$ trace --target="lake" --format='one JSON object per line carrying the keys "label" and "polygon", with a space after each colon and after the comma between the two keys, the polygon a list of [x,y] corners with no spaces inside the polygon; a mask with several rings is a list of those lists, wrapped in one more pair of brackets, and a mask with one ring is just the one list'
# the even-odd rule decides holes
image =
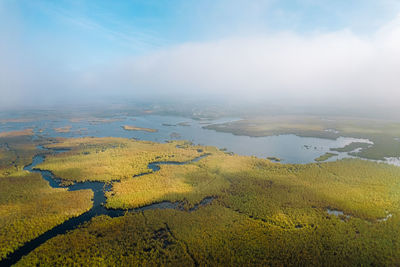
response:
{"label": "lake", "polygon": [[[271,157],[276,157],[280,159],[282,163],[297,163],[302,164],[314,162],[314,159],[330,151],[330,148],[334,148],[343,147],[353,142],[365,142],[369,144],[370,140],[345,137],[341,137],[335,140],[307,137],[301,137],[294,135],[283,135],[264,137],[258,137],[238,136],[228,133],[217,132],[213,130],[204,129],[203,126],[220,123],[238,120],[238,118],[224,118],[216,120],[209,120],[199,121],[184,117],[151,115],[129,117],[129,116],[111,118],[109,121],[93,120],[92,119],[71,121],[67,119],[51,120],[45,120],[30,122],[6,122],[0,124],[0,131],[4,131],[19,130],[27,128],[34,128],[36,135],[47,137],[80,137],[85,136],[106,137],[110,136],[115,137],[133,138],[141,140],[145,140],[159,142],[164,142],[170,140],[188,140],[195,144],[215,146],[240,155],[255,156],[262,158]],[[130,125],[145,128],[157,129],[157,132],[134,131],[127,131],[122,128],[123,125]],[[336,153],[340,155],[328,159],[330,161],[351,157],[346,153]],[[69,132],[58,132],[53,129],[71,125]]]}

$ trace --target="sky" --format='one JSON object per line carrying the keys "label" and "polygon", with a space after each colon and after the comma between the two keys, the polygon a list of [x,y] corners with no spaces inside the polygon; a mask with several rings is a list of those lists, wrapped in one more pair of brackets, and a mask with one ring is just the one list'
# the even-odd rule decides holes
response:
{"label": "sky", "polygon": [[104,0],[92,1],[62,0],[58,1],[42,0],[0,0],[0,107],[16,107],[89,100],[94,98],[125,97],[136,99],[194,99],[198,98],[227,99],[234,101],[256,101],[270,103],[341,106],[350,105],[379,108],[396,107],[400,98],[400,0],[193,0]]}

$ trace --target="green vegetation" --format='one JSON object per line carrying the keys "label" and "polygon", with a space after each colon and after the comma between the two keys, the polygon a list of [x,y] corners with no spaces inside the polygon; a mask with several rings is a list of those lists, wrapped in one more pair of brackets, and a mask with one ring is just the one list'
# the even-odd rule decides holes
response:
{"label": "green vegetation", "polygon": [[[298,193],[298,197],[304,199],[305,191],[308,198],[319,195],[318,206],[322,201],[326,204],[322,206],[343,211],[347,214],[355,215],[367,220],[372,220],[385,216],[385,211],[395,212],[398,206],[396,199],[400,196],[395,193],[399,186],[400,168],[388,165],[358,160],[347,160],[318,164],[297,165],[272,163],[268,160],[227,154],[215,148],[194,146],[178,141],[162,144],[118,138],[75,138],[47,146],[52,147],[67,147],[73,149],[68,152],[55,155],[49,155],[44,163],[38,166],[55,172],[62,179],[69,179],[68,177],[58,174],[59,170],[66,168],[60,166],[75,162],[79,164],[83,162],[82,167],[77,167],[77,173],[83,173],[82,177],[87,177],[93,180],[97,179],[90,173],[96,173],[101,177],[108,177],[110,173],[118,173],[123,177],[129,178],[114,183],[111,191],[107,193],[109,205],[115,208],[139,207],[153,202],[182,200],[187,201],[190,207],[206,196],[229,196],[227,188],[231,188],[234,182],[241,184],[241,191],[247,199],[253,194],[246,183],[255,180],[261,189],[265,183],[264,193],[279,184],[288,187],[292,187],[291,192],[301,189]],[[191,164],[181,165],[161,165],[158,172],[132,178],[133,174],[140,174],[136,168],[145,168],[144,173],[152,171],[147,169],[147,164],[156,161],[187,161],[205,153],[211,153],[211,155]],[[104,168],[98,169],[91,166],[91,154],[97,155],[93,158]],[[121,168],[124,164],[128,166],[130,161],[136,161],[135,168]],[[271,197],[275,192],[279,192],[279,186],[265,197]],[[281,196],[289,197],[281,192]],[[275,186],[269,186],[271,181]],[[247,206],[252,201],[247,200]],[[256,208],[260,205],[254,202]],[[118,162],[125,162],[119,166]]]}
{"label": "green vegetation", "polygon": [[77,216],[90,209],[92,205],[91,199],[94,194],[89,190],[69,192],[65,189],[52,189],[44,179],[38,174],[30,174],[26,172],[21,172],[8,177],[0,177],[0,259],[20,246],[59,224],[72,217]]}
{"label": "green vegetation", "polygon": [[66,126],[64,127],[54,128],[54,132],[55,131],[59,133],[69,133],[72,127],[73,126]]}
{"label": "green vegetation", "polygon": [[328,152],[315,159],[315,161],[320,162],[326,161],[331,158],[336,156],[339,154],[331,153]]}
{"label": "green vegetation", "polygon": [[93,119],[89,119],[90,124],[97,125],[95,124],[100,124],[116,122],[123,121],[122,119],[116,118],[91,118]]}
{"label": "green vegetation", "polygon": [[0,119],[0,123],[6,123],[13,122],[22,123],[35,121],[35,119],[31,118],[14,118],[12,119]]}
{"label": "green vegetation", "polygon": [[151,133],[159,131],[157,129],[145,128],[134,126],[125,125],[121,127],[124,128],[122,129],[129,131],[142,131],[149,132]]}
{"label": "green vegetation", "polygon": [[90,209],[92,204],[91,199],[93,195],[91,191],[87,190],[74,192],[70,192],[65,189],[52,189],[44,179],[38,174],[32,174],[23,170],[23,167],[31,162],[33,155],[37,153],[35,146],[30,139],[31,131],[3,133],[0,138],[0,260],[28,241],[32,240],[41,234],[60,224],[69,218],[77,216]]}
{"label": "green vegetation", "polygon": [[323,121],[322,121],[317,117],[273,116],[266,116],[264,117],[259,117],[224,123],[205,126],[203,128],[224,132],[232,133],[236,135],[242,135],[255,137],[270,136],[282,134],[294,134],[307,137],[317,137],[335,139],[338,135],[331,131],[325,131],[328,127],[325,126]]}
{"label": "green vegetation", "polygon": [[[163,265],[174,266],[178,265],[193,266],[220,265],[224,266],[267,265],[281,266],[286,265],[320,265],[326,263],[332,266],[377,265],[396,265],[399,261],[399,246],[397,237],[399,232],[396,222],[385,223],[384,227],[380,224],[366,224],[359,220],[341,221],[334,216],[324,216],[315,212],[313,226],[294,229],[283,229],[225,207],[215,204],[192,213],[170,210],[159,210],[127,215],[123,217],[112,219],[105,217],[96,218],[91,222],[80,229],[52,239],[20,261],[20,266],[41,264],[45,265],[64,264],[107,266]],[[390,233],[383,230],[391,229]]]}
{"label": "green vegetation", "polygon": [[400,123],[398,122],[375,120],[360,118],[353,118],[333,117],[323,118],[312,116],[265,116],[246,119],[227,123],[205,126],[205,128],[223,132],[228,132],[237,135],[242,135],[258,137],[261,136],[269,136],[283,134],[293,134],[305,137],[315,137],[333,139],[343,136],[358,138],[365,138],[371,140],[374,144],[358,153],[356,155],[363,158],[378,160],[382,160],[386,157],[400,157],[400,142],[397,141],[400,135]]}
{"label": "green vegetation", "polygon": [[[52,171],[58,177],[71,181],[103,181],[122,180],[130,178],[135,175],[152,172],[147,165],[152,162],[157,161],[178,161],[182,162],[187,161],[201,155],[197,150],[200,147],[185,145],[185,142],[179,141],[162,144],[118,138],[77,138],[75,139],[67,139],[60,143],[49,145],[46,147],[53,148],[70,148],[71,151],[53,156],[48,157],[43,164],[38,165],[39,168]],[[178,148],[177,146],[186,148]]]}
{"label": "green vegetation", "polygon": [[[385,164],[353,159],[303,165],[274,163],[266,159],[226,154],[216,148],[194,146],[184,142],[173,142],[162,144],[117,138],[77,138],[73,139],[59,139],[59,143],[46,146],[54,148],[71,148],[69,152],[49,156],[40,167],[54,172],[63,179],[72,179],[70,168],[74,169],[78,178],[95,180],[117,174],[124,179],[112,183],[112,190],[106,193],[107,207],[128,209],[164,201],[183,201],[184,210],[147,210],[112,219],[106,216],[97,217],[77,229],[49,240],[21,260],[17,265],[78,265],[101,266],[120,265],[124,266],[141,265],[230,265],[320,265],[324,263],[335,266],[352,265],[397,265],[400,261],[400,168]],[[187,161],[205,153],[211,154],[198,161],[183,165],[161,165],[158,172],[136,177],[132,176],[146,170],[149,162],[166,160]],[[189,210],[209,195],[215,198],[211,203],[193,211]],[[343,211],[346,216],[328,215],[327,209]],[[85,201],[76,205],[84,207]],[[58,200],[61,204],[70,202]],[[19,189],[7,189],[11,192]]]}
{"label": "green vegetation", "polygon": [[156,220],[148,220],[144,214],[139,213],[134,215],[128,215],[123,217],[112,219],[106,216],[100,216],[95,218],[89,223],[85,225],[80,229],[63,236],[58,236],[52,239],[18,262],[17,266],[36,265],[40,265],[51,266],[55,264],[63,265],[84,266],[162,266],[166,264],[176,266],[190,266],[192,262],[190,255],[186,252],[186,245],[181,241],[177,240],[170,231],[167,225],[160,221]]}
{"label": "green vegetation", "polygon": [[378,134],[367,137],[374,142],[374,145],[368,148],[366,148],[357,153],[353,154],[353,155],[369,159],[378,160],[382,160],[386,157],[400,157],[400,142],[396,142],[392,135],[386,134]]}
{"label": "green vegetation", "polygon": [[364,149],[368,148],[373,145],[368,143],[353,142],[341,148],[334,148],[330,149],[331,151],[342,152],[349,152],[353,151],[357,149]]}
{"label": "green vegetation", "polygon": [[272,157],[267,157],[268,160],[275,162],[279,162],[282,160],[280,158],[274,157],[270,156]]}
{"label": "green vegetation", "polygon": [[188,123],[190,122],[181,122],[176,125],[181,126],[186,126],[186,127],[191,125]]}
{"label": "green vegetation", "polygon": [[4,132],[0,133],[0,177],[13,175],[14,173],[18,173],[23,170],[23,167],[31,162],[32,158],[36,152],[36,146],[31,141],[31,136],[33,133],[32,129],[29,129],[21,131]]}
{"label": "green vegetation", "polygon": [[190,164],[181,166],[177,165],[162,165],[160,171],[152,174],[122,181],[123,182],[114,183],[111,191],[106,193],[107,199],[107,207],[112,208],[121,208],[126,209],[139,207],[162,201],[185,201],[185,206],[187,209],[192,207],[206,197],[216,195],[229,187],[229,183],[211,171],[199,164]]}
{"label": "green vegetation", "polygon": [[4,132],[0,132],[0,138],[10,138],[15,137],[28,136],[32,136],[33,134],[33,129],[26,129],[24,130],[16,131]]}
{"label": "green vegetation", "polygon": [[[388,165],[353,159],[324,163],[302,165],[278,164],[262,159],[226,154],[215,149],[203,148],[205,152],[213,154],[189,165],[162,165],[159,172],[114,183],[113,189],[108,195],[108,205],[117,208],[137,207],[154,202],[183,200],[187,211],[171,210],[149,210],[112,219],[105,216],[96,218],[79,229],[50,240],[24,258],[19,264],[40,264],[51,265],[71,263],[89,265],[136,265],[140,264],[159,265],[175,265],[179,263],[185,265],[320,265],[325,262],[335,266],[352,265],[395,265],[400,262],[400,227],[400,181],[400,168]],[[215,196],[214,202],[192,212],[188,211],[205,196]],[[343,218],[327,214],[327,208],[342,211],[351,217]],[[389,213],[393,215],[386,221],[382,221]]]}

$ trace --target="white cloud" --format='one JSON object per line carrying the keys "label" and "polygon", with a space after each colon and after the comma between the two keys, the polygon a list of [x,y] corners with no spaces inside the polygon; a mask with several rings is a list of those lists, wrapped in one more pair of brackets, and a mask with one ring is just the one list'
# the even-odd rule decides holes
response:
{"label": "white cloud", "polygon": [[30,51],[29,44],[24,43],[18,34],[18,19],[3,12],[2,20],[8,23],[0,25],[0,59],[0,88],[2,96],[0,105],[12,105],[40,100],[49,101],[56,99],[64,100],[66,96],[80,98],[102,95],[160,96],[178,99],[182,96],[207,96],[241,100],[250,99],[264,100],[267,102],[294,103],[306,105],[316,104],[347,105],[375,105],[399,107],[400,91],[400,17],[383,26],[375,33],[367,37],[358,35],[349,30],[303,34],[290,32],[283,32],[265,35],[255,35],[251,37],[229,38],[208,42],[188,43],[156,51],[137,58],[129,58],[85,71],[73,73],[64,65],[62,56],[53,62],[41,62],[41,57]]}
{"label": "white cloud", "polygon": [[148,95],[159,94],[174,96],[185,95],[206,95],[242,99],[251,98],[275,100],[279,99],[284,100],[300,101],[306,104],[314,103],[341,104],[362,103],[380,105],[397,105],[400,98],[400,19],[396,19],[383,27],[371,37],[360,37],[347,30],[328,33],[317,33],[306,35],[286,33],[242,39],[227,39],[218,41],[201,43],[189,43],[167,49],[125,62],[111,68],[110,72],[103,72],[99,77],[93,76],[90,84],[94,87],[119,87],[137,94],[141,91]]}

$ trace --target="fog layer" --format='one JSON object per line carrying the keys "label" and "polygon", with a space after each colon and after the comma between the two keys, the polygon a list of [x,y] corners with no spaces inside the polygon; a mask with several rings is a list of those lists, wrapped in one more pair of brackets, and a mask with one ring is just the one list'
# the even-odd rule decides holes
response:
{"label": "fog layer", "polygon": [[202,43],[189,43],[152,53],[145,56],[116,63],[98,72],[88,72],[85,80],[87,88],[100,88],[105,92],[109,88],[129,94],[146,95],[160,94],[165,97],[191,96],[195,95],[240,100],[265,99],[266,102],[275,101],[299,102],[305,105],[319,104],[342,105],[352,105],[397,106],[400,98],[400,17],[367,38],[358,36],[347,30],[328,33],[316,33],[303,36],[288,32],[265,36],[257,36],[246,38],[234,38]]}
{"label": "fog layer", "polygon": [[84,69],[74,70],[60,59],[41,61],[41,54],[33,51],[23,38],[23,30],[18,29],[18,18],[10,17],[0,5],[0,17],[9,24],[0,26],[0,32],[3,40],[0,44],[0,88],[1,94],[0,103],[3,107],[36,103],[40,104],[55,101],[84,101],[94,97],[123,96],[139,99],[152,97],[178,99],[193,98],[228,99],[232,101],[259,101],[286,104],[343,106],[347,105],[382,107],[397,107],[400,96],[400,16],[371,34],[365,36],[355,34],[348,29],[332,32],[317,32],[302,34],[291,32],[283,32],[224,38],[218,40],[205,42],[192,42],[156,49],[140,56],[127,56]]}

